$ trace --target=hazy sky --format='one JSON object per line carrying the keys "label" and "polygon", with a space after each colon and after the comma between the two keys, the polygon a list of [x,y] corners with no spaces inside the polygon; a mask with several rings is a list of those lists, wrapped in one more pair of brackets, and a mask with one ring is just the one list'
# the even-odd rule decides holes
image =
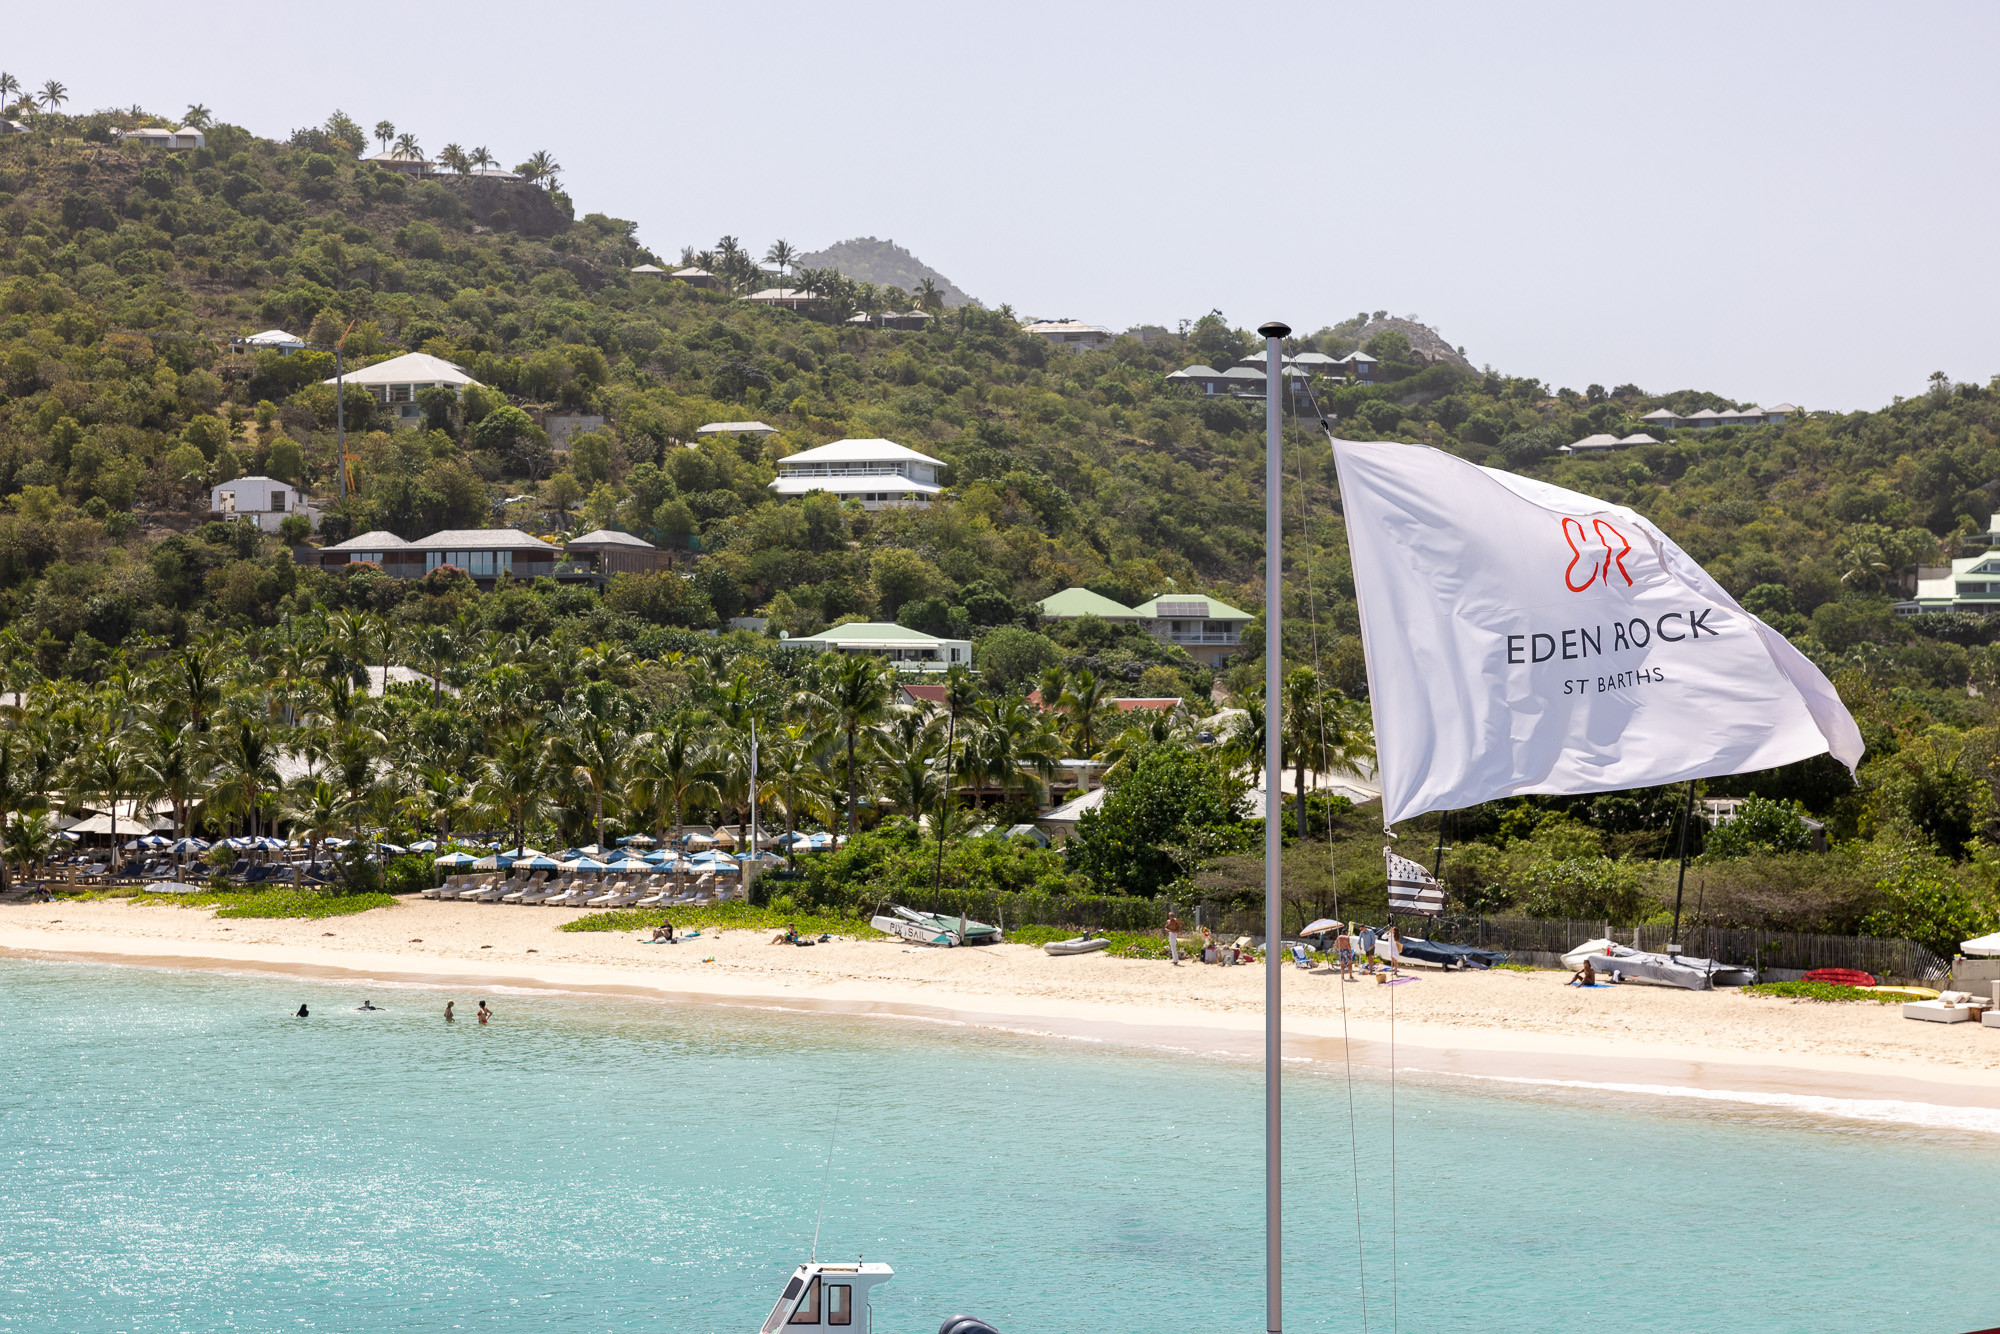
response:
{"label": "hazy sky", "polygon": [[642,240],[665,255],[733,233],[758,252],[779,236],[806,250],[857,234],[896,239],[986,303],[1124,328],[1220,311],[1241,326],[1277,316],[1306,331],[1368,309],[1421,316],[1478,363],[1568,386],[1703,387],[1739,399],[1853,409],[1919,391],[1932,370],[1982,382],[2000,370],[2000,267],[1994,260],[2000,6],[1989,4],[1450,5],[912,4],[361,3],[210,10],[101,0],[89,5],[22,6],[7,21],[0,66],[33,86],[57,77],[72,89],[71,110],[137,103],[170,115],[199,100],[222,118],[277,137],[339,109],[417,133],[424,148],[487,145],[510,166],[538,147],[554,153],[578,208],[638,220]]}

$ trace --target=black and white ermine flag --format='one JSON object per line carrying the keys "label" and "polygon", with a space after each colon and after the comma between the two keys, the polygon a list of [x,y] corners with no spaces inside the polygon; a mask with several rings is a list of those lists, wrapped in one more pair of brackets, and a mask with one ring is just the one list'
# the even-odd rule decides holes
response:
{"label": "black and white ermine flag", "polygon": [[1387,865],[1389,910],[1393,913],[1435,915],[1442,913],[1446,901],[1443,886],[1418,863],[1397,855],[1385,847],[1384,852]]}
{"label": "black and white ermine flag", "polygon": [[1861,733],[1826,677],[1780,634],[1754,617],[1658,528],[1629,508],[1414,445],[1339,440],[1334,443],[1370,685],[1385,823],[1525,793],[1586,794],[1764,769],[1828,753],[1852,770],[1863,754]]}

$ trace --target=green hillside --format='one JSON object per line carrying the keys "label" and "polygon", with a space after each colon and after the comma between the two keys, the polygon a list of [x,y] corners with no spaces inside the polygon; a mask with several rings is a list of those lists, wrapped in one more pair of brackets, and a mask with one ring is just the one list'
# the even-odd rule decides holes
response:
{"label": "green hillside", "polygon": [[[762,613],[796,636],[844,619],[887,619],[973,638],[999,693],[1050,663],[1208,704],[1212,675],[1177,650],[1104,626],[1035,627],[1031,603],[1075,583],[1130,604],[1167,591],[1203,591],[1251,608],[1261,603],[1261,404],[1196,396],[1163,378],[1192,361],[1227,367],[1256,342],[1216,311],[1176,335],[1073,355],[1021,332],[1007,308],[956,307],[920,333],[836,325],[629,270],[651,260],[630,222],[576,210],[558,188],[458,175],[414,182],[355,160],[367,137],[343,115],[282,142],[215,125],[203,150],[165,153],[114,141],[133,116],[35,116],[32,133],[0,140],[0,643],[15,673],[94,685],[119,670],[120,650],[173,648],[270,633],[317,612],[354,611],[412,630],[451,621],[483,634],[554,635],[651,660],[735,615]],[[1983,547],[2000,480],[2000,394],[1940,380],[1877,412],[1808,415],[1781,426],[1713,429],[1599,457],[1558,458],[1556,446],[1595,432],[1632,433],[1651,407],[1730,406],[1710,393],[1553,388],[1530,376],[1422,362],[1393,328],[1367,338],[1389,382],[1319,387],[1344,434],[1429,443],[1637,507],[1655,519],[1730,588],[1826,667],[1863,722],[1872,753],[1860,793],[1826,765],[1709,786],[1800,800],[1844,838],[1908,829],[1956,857],[1979,845],[1998,814],[1988,782],[2000,739],[1991,708],[2000,662],[1988,621],[1955,616],[1896,619],[1888,607],[1906,571]],[[518,586],[488,594],[299,568],[274,540],[204,521],[208,485],[254,472],[305,483],[326,507],[325,537],[513,523],[548,532],[614,526],[685,553],[681,576],[616,579],[605,594]],[[1325,441],[1295,425],[1288,462],[1288,658],[1348,697],[1366,694],[1337,502]],[[330,351],[241,356],[226,341],[273,325],[327,348],[345,333],[349,366],[414,350],[456,361],[487,388],[424,404],[426,429],[387,431],[366,394],[350,387],[345,411],[359,494],[339,499]],[[949,462],[949,499],[924,511],[865,513],[823,497],[778,501],[766,488],[783,454],[848,436],[896,439]],[[1551,802],[1612,834],[1664,837],[1666,805]],[[556,456],[533,419],[543,411],[603,414],[609,425]],[[763,440],[695,438],[699,424],[749,417],[779,428]],[[1348,351],[1364,320],[1294,339],[1294,350]],[[1259,676],[1249,635],[1224,684],[1246,698]],[[737,632],[728,651],[764,655],[771,641]],[[1467,821],[1504,844],[1497,811]]]}

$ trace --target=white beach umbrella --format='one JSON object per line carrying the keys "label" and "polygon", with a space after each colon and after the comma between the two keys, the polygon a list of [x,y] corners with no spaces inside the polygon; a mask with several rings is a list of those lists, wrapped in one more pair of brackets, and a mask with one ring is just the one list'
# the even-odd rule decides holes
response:
{"label": "white beach umbrella", "polygon": [[580,856],[573,860],[561,864],[561,869],[570,872],[601,872],[608,869],[604,863],[587,856]]}
{"label": "white beach umbrella", "polygon": [[477,859],[463,852],[454,852],[434,858],[434,865],[438,866],[457,867],[471,866],[475,864]]}

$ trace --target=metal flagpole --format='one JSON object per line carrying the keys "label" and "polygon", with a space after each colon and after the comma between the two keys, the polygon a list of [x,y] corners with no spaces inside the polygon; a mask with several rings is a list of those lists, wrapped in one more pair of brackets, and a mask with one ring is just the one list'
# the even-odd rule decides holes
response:
{"label": "metal flagpole", "polygon": [[337,471],[339,475],[341,499],[346,500],[348,493],[347,467],[344,442],[344,348],[345,334],[336,343],[336,420],[337,442]]}
{"label": "metal flagpole", "polygon": [[1689,780],[1687,788],[1679,852],[1679,868],[1671,936],[1666,952],[1671,956],[1677,956],[1682,953],[1679,930],[1688,854],[1689,829],[1693,812],[1695,780]]}
{"label": "metal flagpole", "polygon": [[1281,396],[1285,392],[1281,340],[1292,331],[1286,324],[1274,320],[1258,328],[1267,341],[1266,467],[1265,730],[1265,908],[1266,1221],[1267,1332],[1275,1334],[1282,1330],[1281,1115],[1281,940],[1282,936],[1281,863],[1282,850],[1280,725],[1282,656],[1281,557]]}

